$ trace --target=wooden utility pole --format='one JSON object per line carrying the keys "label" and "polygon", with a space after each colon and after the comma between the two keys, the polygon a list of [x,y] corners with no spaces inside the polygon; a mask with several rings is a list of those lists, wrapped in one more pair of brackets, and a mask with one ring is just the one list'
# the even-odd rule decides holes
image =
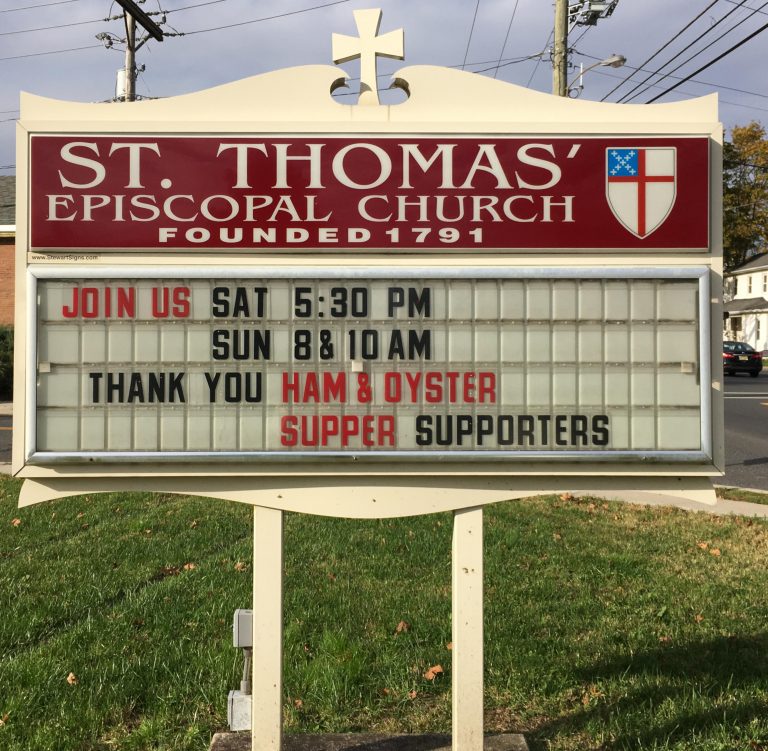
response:
{"label": "wooden utility pole", "polygon": [[568,0],[556,0],[555,5],[553,62],[553,94],[564,97],[568,96],[567,85],[568,57]]}
{"label": "wooden utility pole", "polygon": [[127,102],[131,102],[135,101],[136,68],[135,63],[135,52],[136,22],[134,17],[126,9],[124,13],[126,32],[125,65],[124,86],[124,92],[123,101]]}
{"label": "wooden utility pole", "polygon": [[[135,90],[136,74],[135,57],[136,49],[142,45],[150,36],[159,41],[163,41],[163,31],[133,0],[115,0],[123,8],[126,28],[125,73],[124,94],[123,101],[135,101]],[[136,40],[136,21],[147,31],[148,35],[137,45]]]}

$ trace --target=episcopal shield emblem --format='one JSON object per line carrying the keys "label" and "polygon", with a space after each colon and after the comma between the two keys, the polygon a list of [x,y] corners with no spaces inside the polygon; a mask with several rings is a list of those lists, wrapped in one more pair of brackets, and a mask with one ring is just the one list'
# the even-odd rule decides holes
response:
{"label": "episcopal shield emblem", "polygon": [[672,147],[662,148],[652,147],[606,148],[606,196],[613,214],[626,229],[639,238],[645,238],[661,226],[670,213],[676,199],[676,149]]}

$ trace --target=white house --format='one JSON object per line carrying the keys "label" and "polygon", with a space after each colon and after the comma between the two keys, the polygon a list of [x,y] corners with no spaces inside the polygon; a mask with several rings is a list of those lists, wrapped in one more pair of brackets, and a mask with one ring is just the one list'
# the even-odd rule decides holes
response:
{"label": "white house", "polygon": [[724,321],[724,339],[746,342],[759,351],[768,350],[768,253],[763,253],[753,257],[727,275],[725,281],[725,303],[724,308],[728,316]]}

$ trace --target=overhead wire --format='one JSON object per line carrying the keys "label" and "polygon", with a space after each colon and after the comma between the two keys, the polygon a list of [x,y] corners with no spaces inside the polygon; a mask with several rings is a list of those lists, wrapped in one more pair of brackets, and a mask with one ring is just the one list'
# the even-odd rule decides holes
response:
{"label": "overhead wire", "polygon": [[715,28],[743,6],[746,0],[738,0],[739,5],[729,11],[708,28],[699,36],[698,36],[681,50],[670,58],[647,77],[637,84],[632,89],[617,100],[619,102],[628,101],[627,98],[648,82],[654,75],[658,75],[660,71],[689,49],[698,42]]}
{"label": "overhead wire", "polygon": [[[703,47],[674,68],[663,75],[661,81],[667,75],[675,73],[694,59],[705,52],[737,28],[755,15],[754,9],[750,14],[739,21],[716,38]],[[619,101],[629,102],[646,92],[648,87],[628,98],[624,97]],[[695,40],[677,55],[678,55],[700,40]],[[761,7],[768,7],[768,0],[765,1]],[[735,7],[732,13],[739,9]]]}
{"label": "overhead wire", "polygon": [[97,44],[95,45],[90,45],[59,50],[52,50],[40,52],[23,54],[10,56],[0,57],[0,61],[11,60],[41,56],[78,51],[88,49],[103,48],[103,44]]}
{"label": "overhead wire", "polygon": [[0,36],[6,36],[44,31],[83,25],[105,22],[112,19],[92,19],[48,26],[28,29],[5,31],[0,32]]}
{"label": "overhead wire", "polygon": [[[768,94],[743,89],[699,79],[691,79],[692,83],[735,92],[768,99]],[[603,59],[596,56],[576,50],[572,50],[576,55],[598,61]],[[634,71],[649,72],[639,67],[631,66],[625,63],[624,66]],[[673,79],[682,80],[683,76],[676,76],[669,73],[669,77]],[[622,76],[611,75],[612,78],[619,78]],[[595,70],[595,72],[606,74],[604,72]],[[656,84],[656,88],[664,88],[661,86]]]}
{"label": "overhead wire", "polygon": [[657,101],[658,99],[674,90],[684,83],[721,60],[767,29],[768,29],[768,22],[754,31],[737,43],[710,61],[676,83],[661,93],[646,102],[651,103]]}
{"label": "overhead wire", "polygon": [[4,13],[15,12],[39,8],[44,7],[48,7],[56,5],[66,4],[74,2],[78,2],[80,0],[55,0],[54,2],[50,2],[39,4],[15,8],[5,9],[1,9],[0,13]]}
{"label": "overhead wire", "polygon": [[464,61],[462,65],[462,70],[464,70],[469,51],[474,30],[480,4],[480,0],[477,0],[475,9],[470,29],[467,45],[465,52]]}
{"label": "overhead wire", "polygon": [[[541,62],[541,56],[537,61],[526,84],[526,87],[529,87]],[[545,43],[544,48],[545,50],[549,48],[550,43],[553,38],[554,34],[554,27],[553,27]]]}
{"label": "overhead wire", "polygon": [[[231,28],[282,18],[350,2],[352,0],[333,0],[326,3],[305,8],[250,20],[231,24],[186,32],[180,32],[164,35],[167,36],[188,36]],[[0,57],[0,61],[19,59],[38,56],[70,52],[93,48],[103,48],[102,44],[55,50]],[[221,2],[225,0],[207,0],[207,2],[186,6],[182,8],[174,9],[175,11],[198,7],[216,2]],[[156,15],[153,11],[150,15]]]}
{"label": "overhead wire", "polygon": [[[717,4],[718,0],[713,0],[697,15],[678,32],[674,35],[663,45],[658,49],[640,65],[638,69],[642,69],[665,49],[676,40],[689,28],[710,9]],[[603,97],[599,101],[604,101],[632,77],[633,73],[628,76]]]}
{"label": "overhead wire", "polygon": [[230,24],[185,32],[181,32],[176,36],[188,36],[206,33],[238,27],[247,25],[291,16],[303,13],[351,2],[351,0],[331,0],[333,1],[309,7],[282,13],[234,23]]}
{"label": "overhead wire", "polygon": [[[755,11],[763,15],[768,15],[768,11],[761,10],[757,10]],[[738,4],[738,0],[725,0],[723,1],[728,2],[732,4]],[[743,6],[743,7],[750,10],[756,10],[750,6],[746,5]]]}
{"label": "overhead wire", "polygon": [[501,66],[501,64],[504,52],[505,51],[511,30],[515,17],[517,11],[519,0],[515,0],[515,4],[512,13],[500,53],[496,70],[494,74],[494,78],[498,77],[497,76],[498,70]]}
{"label": "overhead wire", "polygon": [[[66,28],[74,26],[98,23],[103,23],[124,18],[124,13],[116,16],[110,16],[105,18],[93,19],[33,28],[7,31],[0,32],[0,36],[5,36]],[[165,15],[182,11],[220,3],[229,1],[227,0],[205,0],[207,1],[168,10],[149,11],[145,15],[152,16]]]}
{"label": "overhead wire", "polygon": [[[719,97],[719,103],[727,105],[768,112],[768,108],[761,107],[751,104],[746,104],[730,101]],[[600,75],[609,77],[614,79],[619,78],[619,76],[597,69],[593,69],[593,73]],[[699,97],[701,94],[688,91],[679,91],[678,93],[691,98]],[[651,87],[656,89],[663,88],[661,85],[656,84],[652,84]],[[638,104],[634,106],[642,106],[644,105]]]}

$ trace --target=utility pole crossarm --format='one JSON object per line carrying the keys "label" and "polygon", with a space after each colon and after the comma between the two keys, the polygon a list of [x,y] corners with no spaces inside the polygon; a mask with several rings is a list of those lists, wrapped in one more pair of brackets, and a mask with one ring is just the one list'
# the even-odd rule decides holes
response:
{"label": "utility pole crossarm", "polygon": [[142,26],[155,40],[163,42],[163,30],[132,0],[115,0],[124,10],[126,14],[130,14],[140,26]]}

